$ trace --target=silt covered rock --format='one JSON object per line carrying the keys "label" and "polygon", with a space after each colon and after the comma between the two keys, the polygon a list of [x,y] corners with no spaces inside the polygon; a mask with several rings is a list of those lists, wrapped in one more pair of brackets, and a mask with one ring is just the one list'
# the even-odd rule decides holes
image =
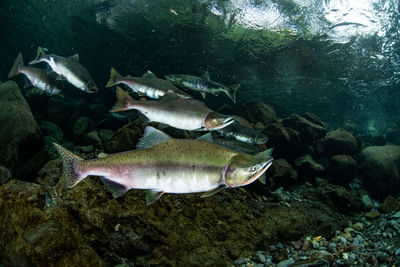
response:
{"label": "silt covered rock", "polygon": [[249,119],[254,122],[260,122],[264,124],[265,125],[267,125],[271,123],[276,122],[276,115],[274,109],[270,106],[262,102],[256,102],[252,103],[249,103],[245,105],[246,111],[247,109],[247,114]]}
{"label": "silt covered rock", "polygon": [[356,138],[349,132],[343,129],[339,128],[339,129],[332,131],[328,132],[325,137],[323,141],[324,152],[329,155],[341,154],[345,154],[352,155],[357,152],[358,146]]}
{"label": "silt covered rock", "polygon": [[357,172],[357,163],[351,156],[347,155],[335,155],[330,158],[329,171],[328,175],[329,175],[330,180],[334,183],[340,184],[343,185],[348,185],[349,182],[353,179],[354,179]]}
{"label": "silt covered rock", "polygon": [[387,145],[383,146],[371,146],[363,149],[360,154],[360,160],[359,171],[364,185],[371,195],[383,200],[389,195],[397,196],[400,191],[400,146],[392,145]]}
{"label": "silt covered rock", "polygon": [[142,135],[142,129],[138,125],[141,121],[136,121],[126,125],[115,132],[108,140],[105,146],[106,153],[115,153],[135,149],[137,142]]}
{"label": "silt covered rock", "polygon": [[47,157],[41,132],[36,122],[33,117],[29,106],[21,94],[19,89],[16,83],[12,81],[8,81],[0,86],[0,123],[1,127],[0,136],[0,165],[4,166],[10,170],[14,177],[27,178],[28,175],[38,170],[44,163]]}
{"label": "silt covered rock", "polygon": [[325,169],[322,165],[318,163],[309,155],[305,155],[295,160],[295,165],[298,172],[302,179],[309,180],[313,178],[318,177],[323,175],[325,171]]}

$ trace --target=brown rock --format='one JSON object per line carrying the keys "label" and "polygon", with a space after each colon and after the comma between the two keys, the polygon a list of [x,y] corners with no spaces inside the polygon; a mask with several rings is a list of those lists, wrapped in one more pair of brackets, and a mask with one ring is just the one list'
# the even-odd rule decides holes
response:
{"label": "brown rock", "polygon": [[324,152],[329,155],[342,154],[346,154],[351,155],[357,152],[357,141],[353,135],[349,132],[343,129],[339,128],[339,129],[332,131],[328,132],[325,137],[323,142],[324,144]]}
{"label": "brown rock", "polygon": [[0,164],[10,170],[15,178],[22,178],[26,179],[42,167],[47,157],[43,138],[40,130],[31,112],[29,105],[21,94],[19,89],[16,83],[12,81],[8,81],[0,86],[0,125],[1,129],[0,134]]}
{"label": "brown rock", "polygon": [[310,120],[306,119],[306,118],[299,115],[295,114],[290,115],[289,117],[282,120],[282,125],[289,128],[296,130],[299,134],[301,141],[302,145],[308,146],[313,145],[315,142],[324,137],[327,131],[326,126],[314,115],[310,113],[305,114]]}
{"label": "brown rock", "polygon": [[311,246],[311,242],[307,240],[304,240],[303,244],[302,245],[301,250],[305,251],[309,249],[308,248]]}
{"label": "brown rock", "polygon": [[142,131],[140,127],[138,127],[138,122],[136,121],[126,125],[115,132],[108,140],[106,144],[105,149],[106,153],[114,153],[126,151],[130,150],[135,149],[136,144],[139,139],[142,135]]}
{"label": "brown rock", "polygon": [[247,111],[249,119],[254,122],[261,122],[265,125],[267,125],[276,121],[276,115],[274,109],[270,106],[262,102],[252,102],[254,103],[249,103],[244,106]]}
{"label": "brown rock", "polygon": [[274,159],[274,161],[271,167],[270,168],[270,172],[268,178],[273,181],[273,187],[288,186],[293,185],[297,180],[297,173],[292,167],[286,160],[282,158],[277,158],[279,159]]}
{"label": "brown rock", "polygon": [[329,174],[330,181],[337,184],[346,185],[353,179],[356,174],[357,168],[357,162],[349,155],[335,155],[330,158],[330,162],[328,172],[329,170],[328,176]]}
{"label": "brown rock", "polygon": [[399,210],[400,204],[398,200],[392,196],[388,196],[382,204],[380,208],[382,208],[380,209],[386,213],[390,213],[395,212],[398,210]]}
{"label": "brown rock", "polygon": [[315,162],[313,158],[309,155],[305,155],[295,160],[295,165],[297,170],[299,174],[304,179],[308,179],[320,176],[324,175],[325,169],[322,165]]}
{"label": "brown rock", "polygon": [[364,215],[367,219],[372,220],[377,218],[381,216],[380,212],[376,210],[372,210],[370,211],[365,213]]}

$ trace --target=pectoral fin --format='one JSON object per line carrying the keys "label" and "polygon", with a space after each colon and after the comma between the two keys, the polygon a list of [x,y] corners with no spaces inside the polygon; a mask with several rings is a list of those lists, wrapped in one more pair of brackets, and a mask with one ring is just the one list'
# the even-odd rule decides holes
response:
{"label": "pectoral fin", "polygon": [[258,179],[261,183],[265,185],[266,183],[266,177],[265,173],[258,178]]}
{"label": "pectoral fin", "polygon": [[225,188],[227,187],[225,185],[221,185],[216,188],[212,190],[206,192],[201,195],[201,198],[208,197],[213,195],[219,192]]}
{"label": "pectoral fin", "polygon": [[206,71],[202,74],[201,78],[207,81],[210,81],[210,79],[208,71]]}
{"label": "pectoral fin", "polygon": [[204,92],[200,92],[200,93],[202,96],[204,100],[206,97],[206,93]]}
{"label": "pectoral fin", "polygon": [[101,179],[107,189],[107,190],[111,192],[114,198],[117,198],[121,196],[129,190],[129,189],[125,187],[126,186],[114,182],[110,180],[105,177],[101,177]]}
{"label": "pectoral fin", "polygon": [[163,191],[149,191],[146,195],[146,205],[148,206],[150,205],[159,199],[164,193]]}
{"label": "pectoral fin", "polygon": [[78,54],[74,54],[74,55],[68,57],[68,60],[73,61],[79,63],[79,58]]}

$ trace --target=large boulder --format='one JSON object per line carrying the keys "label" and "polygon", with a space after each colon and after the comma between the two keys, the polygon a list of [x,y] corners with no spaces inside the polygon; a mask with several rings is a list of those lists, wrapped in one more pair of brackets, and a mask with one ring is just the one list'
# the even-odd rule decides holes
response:
{"label": "large boulder", "polygon": [[1,127],[0,136],[0,164],[9,169],[15,178],[26,178],[31,174],[40,169],[46,159],[46,153],[44,143],[40,129],[34,119],[28,104],[22,95],[16,83],[12,81],[8,81],[0,86],[0,123]]}
{"label": "large boulder", "polygon": [[262,102],[253,102],[255,103],[250,103],[245,105],[245,107],[249,119],[254,122],[260,122],[264,124],[265,125],[267,125],[276,121],[276,114],[273,108],[270,106]]}
{"label": "large boulder", "polygon": [[319,140],[324,137],[327,131],[325,124],[314,115],[310,113],[307,113],[302,116],[295,114],[293,114],[286,118],[282,120],[283,126],[291,128],[299,132],[299,134],[302,144],[306,146],[312,146]]}
{"label": "large boulder", "polygon": [[399,194],[400,190],[400,146],[392,145],[386,145],[384,146],[371,146],[363,149],[360,154],[360,167],[359,165],[360,176],[363,180],[363,184],[370,192],[370,194],[382,200],[386,198],[389,194],[395,196]]}
{"label": "large boulder", "polygon": [[335,155],[330,158],[328,175],[330,179],[333,183],[344,185],[348,185],[349,182],[353,179],[354,179],[357,172],[357,162],[349,155]]}
{"label": "large boulder", "polygon": [[324,152],[329,155],[344,154],[352,155],[352,154],[356,153],[358,148],[358,144],[356,138],[349,132],[341,128],[328,132],[325,137],[323,141]]}

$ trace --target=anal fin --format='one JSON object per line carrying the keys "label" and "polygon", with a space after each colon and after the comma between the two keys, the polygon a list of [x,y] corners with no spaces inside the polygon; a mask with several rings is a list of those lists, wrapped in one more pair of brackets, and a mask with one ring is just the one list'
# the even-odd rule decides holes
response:
{"label": "anal fin", "polygon": [[148,206],[152,204],[160,198],[164,193],[163,191],[156,191],[150,190],[146,195],[146,205]]}
{"label": "anal fin", "polygon": [[129,189],[122,185],[114,182],[110,180],[105,177],[101,177],[100,179],[104,184],[107,189],[107,190],[111,192],[114,198],[117,198],[121,196],[129,190]]}
{"label": "anal fin", "polygon": [[201,195],[201,198],[208,197],[213,195],[219,192],[225,188],[226,188],[226,185],[221,185],[216,188],[212,190],[205,192]]}

